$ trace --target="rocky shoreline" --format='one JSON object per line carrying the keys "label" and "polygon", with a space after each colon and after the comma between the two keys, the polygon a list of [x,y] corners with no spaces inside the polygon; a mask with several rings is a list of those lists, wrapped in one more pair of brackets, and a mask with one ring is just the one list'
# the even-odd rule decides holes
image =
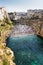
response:
{"label": "rocky shoreline", "polygon": [[[0,13],[2,14],[0,15],[0,65],[15,65],[15,63],[13,62],[13,59],[14,59],[14,54],[12,50],[7,47],[6,47],[6,40],[10,35],[11,37],[18,37],[23,35],[31,35],[31,34],[33,35],[35,34],[40,36],[43,37],[43,20],[42,23],[38,22],[36,20],[32,22],[32,24],[30,24],[31,20],[28,20],[28,23],[27,22],[28,26],[27,25],[16,25],[12,28],[13,25],[12,25],[12,23],[8,15],[8,13],[7,13],[5,8],[0,8]],[[25,21],[27,21],[27,19],[26,20],[24,19],[22,20],[22,24],[24,22],[25,23]],[[29,25],[31,25],[30,27]],[[2,13],[3,12],[3,13]],[[23,21],[24,20],[24,21]],[[36,23],[37,22],[37,23]],[[11,29],[12,28],[12,29]],[[33,29],[32,28],[33,28]],[[34,30],[33,30],[34,29]]]}
{"label": "rocky shoreline", "polygon": [[[1,16],[0,21],[0,65],[15,65],[14,61],[13,63],[14,55],[14,54],[12,50],[6,46],[6,40],[8,37],[10,33],[10,29],[12,28],[12,22],[11,22],[7,13],[5,9],[6,8],[0,8],[0,14],[1,12],[0,18]],[[2,14],[2,12],[3,12],[3,13]]]}
{"label": "rocky shoreline", "polygon": [[31,27],[26,25],[22,25],[18,24],[20,25],[15,25],[11,31],[10,36],[11,37],[18,37],[28,35],[34,35],[35,34]]}
{"label": "rocky shoreline", "polygon": [[0,58],[1,62],[0,65],[3,65],[4,61],[3,63],[4,60],[7,64],[8,65],[15,65],[15,63],[13,61],[14,57],[14,53],[13,52],[10,48],[6,47],[6,40],[9,36],[9,32],[11,31],[7,31],[7,35],[5,34],[4,40],[1,42],[0,40],[0,56],[2,57],[2,61]]}

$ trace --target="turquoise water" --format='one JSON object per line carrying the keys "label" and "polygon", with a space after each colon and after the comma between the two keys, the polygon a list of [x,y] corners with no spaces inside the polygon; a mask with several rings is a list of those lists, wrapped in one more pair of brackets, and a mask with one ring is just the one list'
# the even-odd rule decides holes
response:
{"label": "turquoise water", "polygon": [[35,35],[31,35],[27,36],[17,37],[11,38],[10,36],[7,40],[7,46],[13,50],[14,52],[15,58],[14,63],[15,61],[16,65],[43,65],[43,39],[38,37]]}

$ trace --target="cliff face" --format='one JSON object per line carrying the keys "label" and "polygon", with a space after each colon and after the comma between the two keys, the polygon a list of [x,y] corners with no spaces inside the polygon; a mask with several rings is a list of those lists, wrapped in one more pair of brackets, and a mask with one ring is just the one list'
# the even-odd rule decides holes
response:
{"label": "cliff face", "polygon": [[9,23],[10,25],[11,22],[7,12],[6,13],[6,9],[4,8],[0,8],[0,26],[2,24]]}
{"label": "cliff face", "polygon": [[13,63],[13,59],[14,55],[12,51],[10,51],[12,50],[7,47],[6,46],[6,42],[5,44],[6,38],[9,34],[10,30],[12,26],[12,24],[7,13],[5,8],[0,8],[0,65],[15,65],[15,63]]}
{"label": "cliff face", "polygon": [[32,26],[35,32],[35,34],[41,37],[43,37],[43,21],[39,21],[35,23],[34,22]]}
{"label": "cliff face", "polygon": [[14,22],[17,24],[22,24],[27,25],[32,27],[36,35],[43,37],[43,18],[38,18],[37,20],[37,15],[35,18],[33,17],[29,19],[29,18],[22,19],[24,18],[22,18]]}

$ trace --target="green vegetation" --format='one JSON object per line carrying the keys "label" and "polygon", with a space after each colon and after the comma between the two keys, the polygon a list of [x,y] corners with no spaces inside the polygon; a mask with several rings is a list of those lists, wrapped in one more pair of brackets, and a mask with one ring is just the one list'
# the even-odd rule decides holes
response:
{"label": "green vegetation", "polygon": [[5,59],[4,61],[3,59],[3,65],[10,65],[9,61]]}
{"label": "green vegetation", "polygon": [[0,41],[2,42],[6,40],[4,40],[6,36],[7,34],[8,36],[8,31],[9,33],[12,26],[12,22],[7,18],[6,19],[4,18],[5,19],[1,22],[0,27]]}

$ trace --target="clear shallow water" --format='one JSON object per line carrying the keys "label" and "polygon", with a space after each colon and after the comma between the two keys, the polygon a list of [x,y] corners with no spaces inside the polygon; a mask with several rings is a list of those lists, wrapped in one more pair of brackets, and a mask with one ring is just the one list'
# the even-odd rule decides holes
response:
{"label": "clear shallow water", "polygon": [[7,46],[11,48],[14,52],[15,58],[14,63],[15,61],[16,65],[43,65],[43,39],[39,38],[35,35],[31,35],[27,36],[17,37],[13,38],[9,37],[7,40]]}

